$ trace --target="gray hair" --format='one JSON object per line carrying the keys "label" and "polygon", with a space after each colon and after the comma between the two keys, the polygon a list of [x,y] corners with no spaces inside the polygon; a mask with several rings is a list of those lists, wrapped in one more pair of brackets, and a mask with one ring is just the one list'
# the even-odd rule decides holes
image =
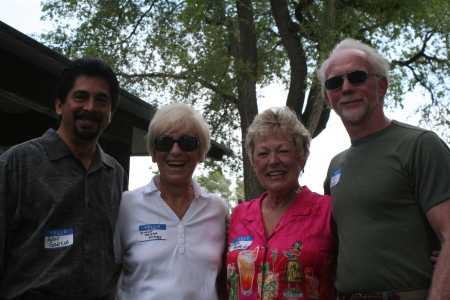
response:
{"label": "gray hair", "polygon": [[182,133],[191,133],[198,139],[200,144],[199,147],[201,157],[205,158],[206,155],[210,148],[210,143],[211,133],[208,124],[200,113],[190,106],[182,103],[171,103],[173,104],[166,105],[157,110],[157,111],[153,117],[148,128],[147,141],[147,148],[151,157],[154,150],[154,140],[166,132],[171,131],[179,131]]}
{"label": "gray hair", "polygon": [[299,157],[309,156],[309,150],[311,139],[310,133],[300,121],[295,112],[288,107],[274,107],[266,110],[256,116],[248,129],[245,142],[246,151],[253,165],[253,155],[256,142],[272,134],[278,135],[283,137],[287,140],[293,142],[296,147]]}
{"label": "gray hair", "polygon": [[377,52],[377,50],[370,46],[360,41],[351,38],[347,38],[342,41],[338,44],[334,48],[329,55],[329,57],[323,62],[318,70],[318,76],[322,86],[322,91],[325,92],[325,80],[326,82],[325,74],[328,67],[330,61],[334,54],[341,50],[346,49],[354,49],[362,51],[367,54],[369,64],[374,69],[371,71],[385,78],[389,83],[389,72],[390,68],[389,64],[385,58]]}

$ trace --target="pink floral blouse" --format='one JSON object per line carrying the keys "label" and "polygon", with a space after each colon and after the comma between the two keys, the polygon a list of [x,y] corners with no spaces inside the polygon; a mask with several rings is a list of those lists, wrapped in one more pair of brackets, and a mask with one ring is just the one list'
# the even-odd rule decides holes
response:
{"label": "pink floral blouse", "polygon": [[278,223],[268,240],[265,236],[261,210],[261,203],[268,192],[263,193],[260,198],[238,205],[233,211],[228,240],[227,267],[227,282],[230,294],[229,300],[259,299],[270,300],[319,299],[332,299],[336,264],[337,246],[333,240],[330,227],[332,206],[330,197],[314,193],[305,186],[284,216]]}

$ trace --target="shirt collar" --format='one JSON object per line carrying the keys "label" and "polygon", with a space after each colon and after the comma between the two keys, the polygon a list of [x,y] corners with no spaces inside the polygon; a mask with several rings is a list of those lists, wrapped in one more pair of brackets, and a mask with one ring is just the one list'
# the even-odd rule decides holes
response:
{"label": "shirt collar", "polygon": [[[310,215],[312,211],[313,199],[313,195],[311,190],[306,186],[304,186],[301,192],[289,208],[286,214],[290,213],[291,216],[305,216]],[[242,217],[243,219],[251,221],[257,220],[261,215],[261,203],[263,199],[267,196],[268,192],[264,192],[254,203],[250,204],[252,206],[247,211]]]}
{"label": "shirt collar", "polygon": [[[159,193],[159,191],[156,186],[156,184],[160,179],[160,175],[155,175],[152,179],[150,183],[149,183],[144,187],[142,191],[144,195],[146,194],[155,193],[153,192]],[[205,192],[198,184],[195,180],[191,179],[191,184],[193,188],[195,197],[193,198],[197,198],[201,199],[204,198],[208,198],[208,193]]]}
{"label": "shirt collar", "polygon": [[[68,156],[72,156],[77,159],[73,154],[66,144],[56,132],[54,129],[51,128],[46,131],[42,137],[43,141],[43,145],[50,161],[57,160]],[[97,150],[92,162],[92,163],[97,164],[97,159],[104,164],[112,168],[115,166],[115,162],[113,158],[105,154],[98,143],[96,145]]]}

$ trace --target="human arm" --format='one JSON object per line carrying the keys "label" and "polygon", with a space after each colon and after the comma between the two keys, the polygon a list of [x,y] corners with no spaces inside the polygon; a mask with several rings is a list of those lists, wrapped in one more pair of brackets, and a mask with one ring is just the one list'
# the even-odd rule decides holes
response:
{"label": "human arm", "polygon": [[226,280],[227,282],[226,264],[227,250],[227,242],[226,242],[222,257],[222,266],[217,278],[216,285],[218,297],[219,300],[224,300],[228,299],[227,285]]}
{"label": "human arm", "polygon": [[[115,263],[113,271],[113,275],[114,286],[117,287],[117,285],[121,272],[123,268],[123,261],[122,246],[120,242],[120,236],[118,228],[116,223],[116,227],[114,232],[113,241],[114,249]],[[120,261],[116,259],[121,258]]]}
{"label": "human arm", "polygon": [[432,227],[440,239],[442,246],[437,264],[436,264],[428,300],[445,299],[450,299],[450,221],[448,217],[450,214],[450,199],[447,199],[428,210],[426,215]]}
{"label": "human arm", "polygon": [[434,264],[436,264],[438,260],[439,254],[440,256],[440,251],[433,251],[431,256],[430,257],[430,261]]}
{"label": "human arm", "polygon": [[[6,237],[7,224],[6,223],[6,205],[7,193],[6,189],[7,189],[9,185],[7,181],[7,175],[8,173],[6,160],[0,159],[0,284],[4,276],[4,264]],[[9,176],[11,176],[11,172],[9,172]],[[5,154],[3,158],[6,156]]]}
{"label": "human arm", "polygon": [[[0,184],[0,283],[2,282],[3,274],[3,270],[4,266],[3,266],[5,247],[5,205],[4,188],[4,184]],[[2,178],[4,178],[4,174],[2,172]]]}
{"label": "human arm", "polygon": [[[220,271],[220,273],[218,277],[217,288],[218,292],[219,300],[224,300],[228,299],[229,295],[229,292],[227,286],[227,264],[228,242],[228,237],[229,231],[231,224],[232,219],[232,215],[233,214],[229,213],[226,217],[226,236],[225,247],[223,252],[222,261],[222,267]],[[244,201],[243,200],[239,198],[238,201],[238,205],[243,203]]]}
{"label": "human arm", "polygon": [[114,286],[117,286],[118,280],[123,267],[123,264],[118,264],[117,262],[114,266],[113,277],[114,282]]}
{"label": "human arm", "polygon": [[337,225],[333,217],[331,217],[330,223],[330,227],[334,242],[337,244],[338,244],[338,240]]}

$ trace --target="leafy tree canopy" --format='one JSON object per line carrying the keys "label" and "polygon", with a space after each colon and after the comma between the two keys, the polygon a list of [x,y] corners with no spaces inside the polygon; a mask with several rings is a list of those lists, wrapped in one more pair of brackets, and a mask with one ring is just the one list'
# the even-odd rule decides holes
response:
{"label": "leafy tree canopy", "polygon": [[[213,131],[213,138],[233,148],[240,148],[242,138],[257,112],[258,89],[274,82],[282,83],[288,91],[287,99],[273,99],[273,106],[287,105],[296,111],[313,136],[317,136],[325,127],[329,116],[314,72],[319,64],[336,43],[346,37],[354,37],[374,46],[390,61],[392,68],[392,79],[386,104],[394,107],[402,105],[402,94],[419,89],[427,100],[419,109],[425,122],[431,122],[449,129],[449,62],[450,2],[446,0],[214,0],[207,1],[193,0],[47,0],[42,3],[43,19],[55,21],[56,29],[41,36],[43,42],[72,59],[84,56],[98,56],[110,63],[119,75],[123,86],[156,106],[172,101],[189,103],[202,110]],[[257,197],[261,191],[248,159],[243,155],[246,200]],[[240,160],[229,158],[226,163],[234,169],[241,168]]]}
{"label": "leafy tree canopy", "polygon": [[230,209],[233,209],[237,204],[237,199],[239,198],[243,199],[243,180],[238,177],[235,188],[232,188],[232,181],[225,176],[222,171],[220,167],[214,170],[213,170],[207,174],[203,174],[196,177],[195,180],[209,193],[213,193],[221,197],[225,202]]}

